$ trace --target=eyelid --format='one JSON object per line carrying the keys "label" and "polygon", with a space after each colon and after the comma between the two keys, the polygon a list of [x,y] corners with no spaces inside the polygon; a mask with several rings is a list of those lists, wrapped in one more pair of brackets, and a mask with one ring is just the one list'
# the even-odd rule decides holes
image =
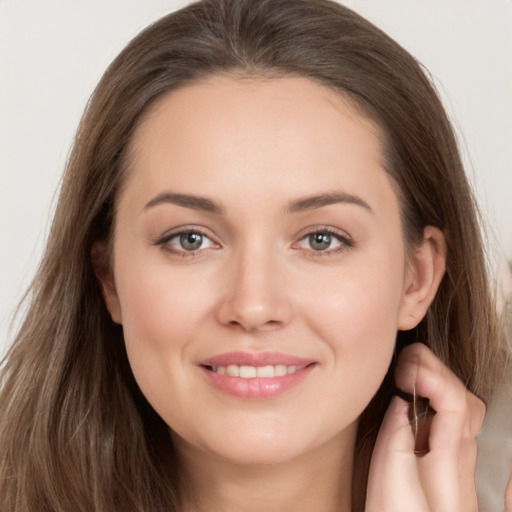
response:
{"label": "eyelid", "polygon": [[211,247],[189,251],[185,250],[181,250],[170,244],[169,243],[172,239],[184,234],[192,233],[196,233],[207,239],[211,242],[215,249],[220,248],[220,243],[218,243],[214,236],[211,235],[209,230],[201,226],[195,225],[182,225],[184,226],[179,226],[168,231],[164,234],[157,237],[151,245],[158,246],[164,251],[171,254],[183,257],[192,257],[198,255],[204,251],[213,248]]}
{"label": "eyelid", "polygon": [[[154,240],[152,244],[171,254],[183,257],[192,257],[197,256],[209,249],[220,249],[221,245],[211,233],[209,229],[198,225],[182,225],[168,231]],[[309,256],[314,257],[330,256],[338,254],[354,247],[356,243],[352,236],[344,230],[327,225],[315,225],[302,230],[295,238],[291,248],[307,252]],[[176,237],[188,233],[197,233],[206,238],[212,243],[213,247],[206,248],[188,251],[177,248],[169,244],[170,240]],[[307,237],[316,233],[326,233],[337,239],[341,244],[336,248],[316,251],[313,249],[307,249],[300,246],[300,243]]]}
{"label": "eyelid", "polygon": [[[328,225],[319,225],[315,226],[312,226],[303,231],[297,236],[296,241],[292,244],[292,248],[306,251],[310,256],[315,257],[330,256],[335,255],[350,249],[356,246],[356,243],[352,236],[345,231]],[[316,233],[326,233],[336,238],[340,242],[340,246],[333,249],[327,249],[323,251],[316,251],[313,249],[304,249],[298,245],[307,237]]]}

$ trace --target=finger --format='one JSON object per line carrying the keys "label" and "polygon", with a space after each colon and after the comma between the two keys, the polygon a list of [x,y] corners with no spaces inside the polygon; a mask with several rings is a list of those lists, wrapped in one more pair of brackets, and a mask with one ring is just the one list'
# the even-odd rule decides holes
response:
{"label": "finger", "polygon": [[467,407],[467,415],[462,437],[459,461],[459,479],[461,487],[461,504],[462,510],[473,510],[478,512],[478,505],[475,481],[478,447],[476,437],[482,428],[486,412],[486,407],[482,400],[471,393],[467,391],[466,395]]}
{"label": "finger", "polygon": [[419,512],[429,510],[418,476],[414,451],[414,439],[408,417],[408,403],[398,397],[394,397],[387,411],[381,426],[372,457],[369,476],[366,506],[366,512]]}
{"label": "finger", "polygon": [[475,451],[469,441],[474,438],[481,425],[481,412],[476,398],[469,393],[458,378],[426,347],[420,344],[414,344],[402,352],[397,365],[396,376],[397,386],[407,392],[411,392],[415,387],[418,394],[428,398],[436,414],[432,420],[429,439],[430,452],[418,461],[418,469],[427,499],[434,510],[450,512],[461,510],[469,511],[477,509],[476,496],[474,489],[474,467]]}
{"label": "finger", "polygon": [[467,411],[468,417],[466,423],[466,427],[462,435],[467,439],[475,439],[482,428],[486,413],[486,406],[483,401],[471,393],[467,392],[466,398],[467,400]]}
{"label": "finger", "polygon": [[511,477],[508,484],[506,491],[505,501],[506,505],[506,511],[508,512],[512,512],[512,477]]}
{"label": "finger", "polygon": [[459,460],[459,472],[460,494],[460,506],[462,511],[476,512],[478,511],[475,481],[477,454],[478,447],[475,439],[462,439]]}

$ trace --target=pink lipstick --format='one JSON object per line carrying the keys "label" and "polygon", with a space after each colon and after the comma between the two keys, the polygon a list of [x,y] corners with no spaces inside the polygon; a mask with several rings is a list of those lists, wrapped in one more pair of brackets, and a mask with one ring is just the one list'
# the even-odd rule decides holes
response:
{"label": "pink lipstick", "polygon": [[252,400],[262,400],[274,397],[300,384],[313,370],[316,365],[315,361],[277,352],[250,353],[246,352],[233,352],[216,356],[202,361],[199,365],[211,384],[220,390],[236,397]]}

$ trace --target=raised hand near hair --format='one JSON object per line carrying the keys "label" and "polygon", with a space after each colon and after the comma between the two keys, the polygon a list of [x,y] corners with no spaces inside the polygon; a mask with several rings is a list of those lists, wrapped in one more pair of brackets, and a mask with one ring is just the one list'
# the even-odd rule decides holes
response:
{"label": "raised hand near hair", "polygon": [[408,413],[409,404],[400,397],[394,397],[383,421],[375,447],[371,463],[367,493],[366,512],[478,512],[478,506],[475,487],[475,475],[477,451],[476,437],[481,428],[485,414],[485,406],[481,400],[467,390],[461,381],[423,344],[414,344],[403,350],[397,364],[395,375],[396,384],[399,389],[410,394],[416,393],[429,399],[432,407],[436,412],[431,424],[429,439],[429,452],[423,456],[414,455],[415,441]]}

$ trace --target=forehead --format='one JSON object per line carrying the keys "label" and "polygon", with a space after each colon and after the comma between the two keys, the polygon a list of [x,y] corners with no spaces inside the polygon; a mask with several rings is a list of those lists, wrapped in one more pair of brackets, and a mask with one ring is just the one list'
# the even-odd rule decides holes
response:
{"label": "forehead", "polygon": [[[272,118],[278,118],[285,114],[290,126],[297,121],[297,129],[313,125],[317,130],[319,123],[324,124],[342,116],[350,119],[380,140],[383,134],[379,126],[354,99],[314,80],[303,77],[275,77],[235,75],[213,75],[171,91],[156,100],[143,115],[132,138],[132,149],[136,149],[142,139],[147,142],[145,135],[150,135],[151,129],[148,125],[165,124],[168,131],[172,127],[173,117],[177,122],[187,120],[189,124],[201,121],[193,127],[193,135],[199,136],[201,128],[209,128],[209,121],[220,129],[232,128],[236,131],[239,122],[243,122],[247,128],[248,121],[269,123]],[[175,127],[181,132],[184,125],[175,123]]]}
{"label": "forehead", "polygon": [[148,111],[136,129],[130,148],[128,182],[137,182],[135,189],[157,194],[159,187],[167,186],[173,189],[186,189],[192,183],[206,194],[241,193],[285,186],[290,195],[306,195],[311,193],[311,186],[334,188],[381,184],[389,185],[389,178],[384,170],[380,129],[353,101],[331,89],[305,78],[237,78],[215,76],[171,92],[159,99]]}

